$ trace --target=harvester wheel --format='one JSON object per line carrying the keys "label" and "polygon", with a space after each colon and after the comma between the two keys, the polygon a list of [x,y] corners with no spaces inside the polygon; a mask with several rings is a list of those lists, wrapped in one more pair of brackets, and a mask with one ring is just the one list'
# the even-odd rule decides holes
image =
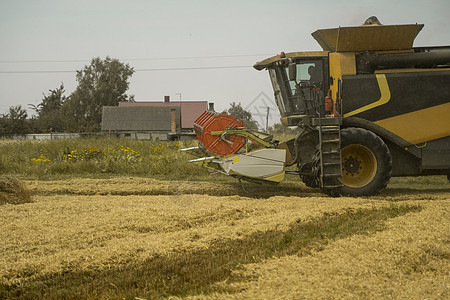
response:
{"label": "harvester wheel", "polygon": [[296,151],[298,151],[298,155],[297,159],[301,162],[297,166],[300,173],[300,177],[303,183],[308,187],[315,188],[319,187],[313,173],[313,165],[316,145],[318,144],[318,135],[317,131],[312,131],[304,134],[300,137],[295,138]]}
{"label": "harvester wheel", "polygon": [[340,180],[343,186],[342,187],[328,190],[326,192],[334,196],[367,196],[377,194],[383,190],[387,185],[390,179],[392,171],[392,158],[389,149],[381,138],[372,132],[361,128],[347,128],[342,130],[341,135],[342,139],[341,146],[342,168],[342,178]]}
{"label": "harvester wheel", "polygon": [[320,150],[318,145],[313,156],[312,170],[314,181],[314,187],[319,187],[321,186],[320,179],[321,173],[321,169],[320,164],[321,166],[320,155]]}
{"label": "harvester wheel", "polygon": [[[316,188],[320,186],[318,185],[314,175],[305,174],[301,174],[300,177],[303,183],[308,187],[315,188]],[[313,164],[309,163],[301,167],[299,167],[299,172],[303,172],[307,171],[312,172],[312,165]]]}
{"label": "harvester wheel", "polygon": [[317,182],[314,176],[310,175],[300,175],[300,177],[302,181],[307,187],[315,188],[319,187],[318,186]]}

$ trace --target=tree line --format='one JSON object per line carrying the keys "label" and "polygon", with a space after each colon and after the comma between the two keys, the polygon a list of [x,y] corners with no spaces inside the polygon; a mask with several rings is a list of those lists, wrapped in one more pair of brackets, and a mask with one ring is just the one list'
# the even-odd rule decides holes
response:
{"label": "tree line", "polygon": [[42,102],[37,105],[30,105],[31,109],[35,111],[35,115],[29,117],[26,109],[21,106],[10,106],[9,112],[0,116],[0,135],[35,133],[62,132],[97,132],[101,130],[102,112],[103,106],[116,106],[122,101],[134,101],[134,97],[126,94],[129,87],[129,78],[134,74],[134,69],[127,64],[122,63],[117,59],[106,57],[107,59],[93,58],[88,66],[76,72],[76,80],[78,84],[74,92],[66,97],[63,83],[55,89],[50,89],[48,94],[43,94]]}

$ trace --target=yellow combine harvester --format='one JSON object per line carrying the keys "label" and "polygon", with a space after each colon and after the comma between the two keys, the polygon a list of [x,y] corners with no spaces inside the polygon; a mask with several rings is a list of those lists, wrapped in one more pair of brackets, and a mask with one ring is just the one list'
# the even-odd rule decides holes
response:
{"label": "yellow combine harvester", "polygon": [[[266,147],[285,152],[284,159],[274,159],[283,163],[283,172],[275,174],[278,180],[284,171],[284,166],[297,165],[297,173],[306,185],[320,188],[331,196],[345,195],[360,196],[377,194],[387,186],[391,176],[412,176],[450,173],[450,46],[436,47],[413,47],[414,39],[424,26],[420,24],[402,25],[381,25],[376,17],[371,17],[361,26],[317,30],[312,34],[324,51],[285,53],[255,63],[254,68],[258,70],[267,69],[272,83],[276,102],[280,111],[282,124],[286,126],[298,126],[302,131],[295,139],[279,145],[266,138]],[[213,162],[226,174],[253,178],[256,172],[243,174],[227,170],[224,162],[234,158],[237,152],[219,156],[206,147],[200,126],[196,130],[202,149],[213,155],[206,161]],[[235,144],[229,139],[237,133],[224,126],[219,126],[220,135],[215,136],[228,145]],[[241,129],[242,145],[251,138]],[[253,155],[247,151],[239,155]],[[264,159],[259,167],[264,168]]]}

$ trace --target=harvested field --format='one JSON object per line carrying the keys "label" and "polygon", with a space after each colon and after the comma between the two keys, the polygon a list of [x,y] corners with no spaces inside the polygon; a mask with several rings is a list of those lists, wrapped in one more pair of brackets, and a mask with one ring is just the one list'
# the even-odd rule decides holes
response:
{"label": "harvested field", "polygon": [[0,298],[47,299],[125,299],[182,298],[247,298],[255,299],[342,298],[366,298],[441,299],[450,297],[450,213],[450,187],[444,176],[427,179],[395,179],[381,196],[362,198],[330,198],[295,181],[288,181],[276,186],[260,186],[244,183],[243,187],[234,181],[222,180],[215,182],[163,181],[142,178],[74,179],[63,181],[24,181],[32,194],[33,202],[17,205],[6,204],[1,206],[0,243]]}

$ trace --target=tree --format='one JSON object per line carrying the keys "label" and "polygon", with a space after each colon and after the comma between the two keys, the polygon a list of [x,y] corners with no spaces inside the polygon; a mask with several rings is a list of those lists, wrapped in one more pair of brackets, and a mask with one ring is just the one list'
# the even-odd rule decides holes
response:
{"label": "tree", "polygon": [[125,94],[129,87],[129,79],[135,71],[127,64],[122,63],[118,60],[107,57],[104,61],[99,58],[94,58],[89,66],[85,66],[83,70],[77,71],[76,79],[78,83],[76,90],[71,94],[70,98],[63,104],[63,111],[66,121],[66,130],[71,131],[99,131],[102,118],[102,112],[103,106],[116,106],[122,101],[134,101],[133,97]]}
{"label": "tree", "polygon": [[38,105],[35,109],[36,113],[37,111],[38,116],[41,116],[60,109],[63,105],[67,98],[64,94],[65,90],[64,89],[64,85],[65,84],[61,83],[60,87],[54,90],[49,90],[50,94],[47,95],[43,94],[44,99],[43,97],[42,103],[38,104]]}
{"label": "tree", "polygon": [[0,136],[5,136],[5,135],[9,134],[9,120],[6,115],[2,114],[0,118]]}
{"label": "tree", "polygon": [[230,104],[230,108],[224,111],[223,112],[223,113],[240,118],[243,121],[246,128],[249,129],[257,130],[258,129],[258,125],[257,121],[254,120],[252,115],[251,112],[250,112],[246,110],[242,107],[241,103],[236,104],[235,102],[231,102]]}
{"label": "tree", "polygon": [[41,103],[36,106],[30,105],[31,108],[36,111],[37,115],[36,125],[40,131],[48,131],[61,132],[65,131],[65,125],[63,112],[62,108],[68,97],[64,96],[65,91],[63,82],[60,87],[53,90],[49,90],[50,93],[47,95],[43,94],[43,99]]}
{"label": "tree", "polygon": [[28,117],[27,110],[23,109],[21,105],[17,106],[11,106],[8,113],[1,118],[1,122],[2,128],[1,132],[4,136],[4,134],[24,134],[28,131],[27,120],[27,115]]}

